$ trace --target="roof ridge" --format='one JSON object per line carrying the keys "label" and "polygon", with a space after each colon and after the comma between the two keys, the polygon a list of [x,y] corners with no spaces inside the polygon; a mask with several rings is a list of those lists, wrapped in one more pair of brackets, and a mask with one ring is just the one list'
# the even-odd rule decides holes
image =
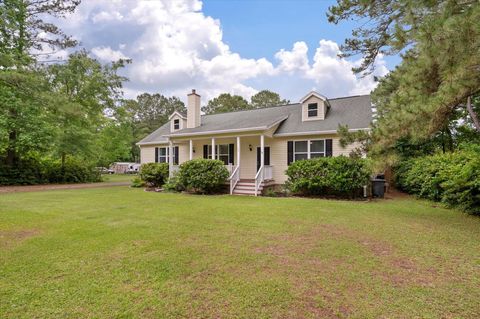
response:
{"label": "roof ridge", "polygon": [[358,97],[369,96],[372,94],[358,94],[360,95],[356,95],[346,96],[333,98],[327,99],[330,100],[336,100],[340,99],[353,98]]}
{"label": "roof ridge", "polygon": [[275,106],[271,106],[263,108],[259,108],[243,110],[240,110],[228,112],[219,113],[211,114],[205,114],[201,116],[213,116],[217,115],[226,114],[236,113],[253,111],[264,110],[270,109],[281,108],[289,106],[298,105],[302,103],[288,103],[290,104],[286,104]]}

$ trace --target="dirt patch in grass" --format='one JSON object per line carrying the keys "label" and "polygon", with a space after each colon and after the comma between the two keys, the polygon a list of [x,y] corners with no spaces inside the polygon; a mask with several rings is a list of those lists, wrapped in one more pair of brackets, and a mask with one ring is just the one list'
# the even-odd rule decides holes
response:
{"label": "dirt patch in grass", "polygon": [[[439,276],[436,271],[421,266],[414,261],[398,252],[393,245],[378,239],[369,234],[332,224],[324,224],[312,228],[308,231],[299,234],[287,233],[272,237],[268,245],[253,248],[255,253],[269,256],[273,267],[284,274],[296,291],[297,296],[295,313],[289,313],[292,317],[301,318],[319,317],[332,318],[343,318],[355,311],[355,304],[349,301],[358,300],[366,287],[356,276],[357,271],[364,267],[360,263],[368,262],[371,257],[373,262],[370,273],[359,273],[359,277],[372,278],[380,284],[382,282],[393,287],[407,287],[411,286],[434,287],[437,283],[453,279]],[[346,242],[360,251],[347,252],[342,256],[332,256],[326,259],[317,258],[319,251],[328,250],[327,246],[333,242]],[[321,282],[337,282],[347,282],[336,290],[326,290]],[[345,277],[351,276],[355,279],[350,283]]]}
{"label": "dirt patch in grass", "polygon": [[0,247],[6,248],[10,248],[17,245],[30,238],[36,236],[40,233],[39,230],[33,229],[29,229],[25,230],[5,231],[0,230]]}

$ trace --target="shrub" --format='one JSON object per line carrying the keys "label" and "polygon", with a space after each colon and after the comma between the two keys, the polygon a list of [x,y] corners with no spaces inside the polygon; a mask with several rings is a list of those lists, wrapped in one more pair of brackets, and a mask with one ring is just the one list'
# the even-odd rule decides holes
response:
{"label": "shrub", "polygon": [[162,187],[165,183],[168,178],[169,174],[169,167],[168,163],[148,163],[142,165],[140,171],[140,178],[150,187]]}
{"label": "shrub", "polygon": [[137,176],[133,178],[130,186],[134,188],[140,188],[145,186],[145,182],[139,177]]}
{"label": "shrub", "polygon": [[440,201],[451,207],[456,207],[466,212],[480,214],[480,149],[471,148],[463,149],[452,153],[438,154],[416,158],[400,163],[395,169],[396,184],[402,190],[420,197],[436,201]]}
{"label": "shrub", "polygon": [[76,183],[99,182],[101,181],[101,175],[99,171],[92,165],[71,157],[67,157],[63,167],[60,161],[44,161],[44,170],[46,179],[51,183]]}
{"label": "shrub", "polygon": [[180,192],[184,190],[185,190],[185,188],[181,182],[179,177],[177,173],[170,177],[163,187],[165,191],[174,192]]}
{"label": "shrub", "polygon": [[222,161],[218,160],[198,159],[194,159],[181,164],[178,174],[179,183],[184,186],[186,190],[204,194],[208,194],[220,191],[229,177],[229,173]]}
{"label": "shrub", "polygon": [[337,157],[328,157],[297,161],[291,164],[288,168],[286,172],[288,179],[286,183],[287,188],[294,193],[305,195],[333,195],[345,197],[355,197],[361,188],[368,183],[370,175],[365,160],[357,158],[350,158],[343,156]]}
{"label": "shrub", "polygon": [[97,182],[101,181],[100,173],[96,171],[93,165],[74,158],[68,157],[63,167],[60,161],[42,158],[26,157],[19,161],[15,167],[0,165],[0,185],[27,185],[53,183],[76,183]]}

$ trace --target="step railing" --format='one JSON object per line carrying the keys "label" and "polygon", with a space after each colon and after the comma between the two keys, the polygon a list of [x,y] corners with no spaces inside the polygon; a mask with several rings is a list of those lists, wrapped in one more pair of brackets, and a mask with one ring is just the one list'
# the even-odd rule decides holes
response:
{"label": "step railing", "polygon": [[230,194],[233,194],[233,192],[237,184],[240,179],[240,170],[238,164],[233,170],[233,171],[229,178],[230,182]]}
{"label": "step railing", "polygon": [[257,172],[256,176],[255,177],[255,196],[259,195],[258,194],[259,187],[260,187],[264,180],[264,165],[262,165]]}

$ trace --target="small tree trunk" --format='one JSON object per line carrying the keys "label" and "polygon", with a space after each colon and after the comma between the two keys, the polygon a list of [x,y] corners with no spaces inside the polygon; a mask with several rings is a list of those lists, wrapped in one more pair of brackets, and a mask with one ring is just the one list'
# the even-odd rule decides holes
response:
{"label": "small tree trunk", "polygon": [[63,171],[65,164],[66,158],[66,154],[64,153],[62,153],[61,158],[61,165],[62,171]]}
{"label": "small tree trunk", "polygon": [[478,133],[480,133],[480,121],[478,117],[478,116],[473,109],[471,102],[471,97],[470,95],[467,99],[467,103],[466,107],[469,114],[471,118]]}
{"label": "small tree trunk", "polygon": [[17,158],[17,154],[15,145],[17,139],[17,135],[16,131],[11,131],[9,134],[8,146],[7,150],[6,163],[9,166],[13,166],[16,164]]}

